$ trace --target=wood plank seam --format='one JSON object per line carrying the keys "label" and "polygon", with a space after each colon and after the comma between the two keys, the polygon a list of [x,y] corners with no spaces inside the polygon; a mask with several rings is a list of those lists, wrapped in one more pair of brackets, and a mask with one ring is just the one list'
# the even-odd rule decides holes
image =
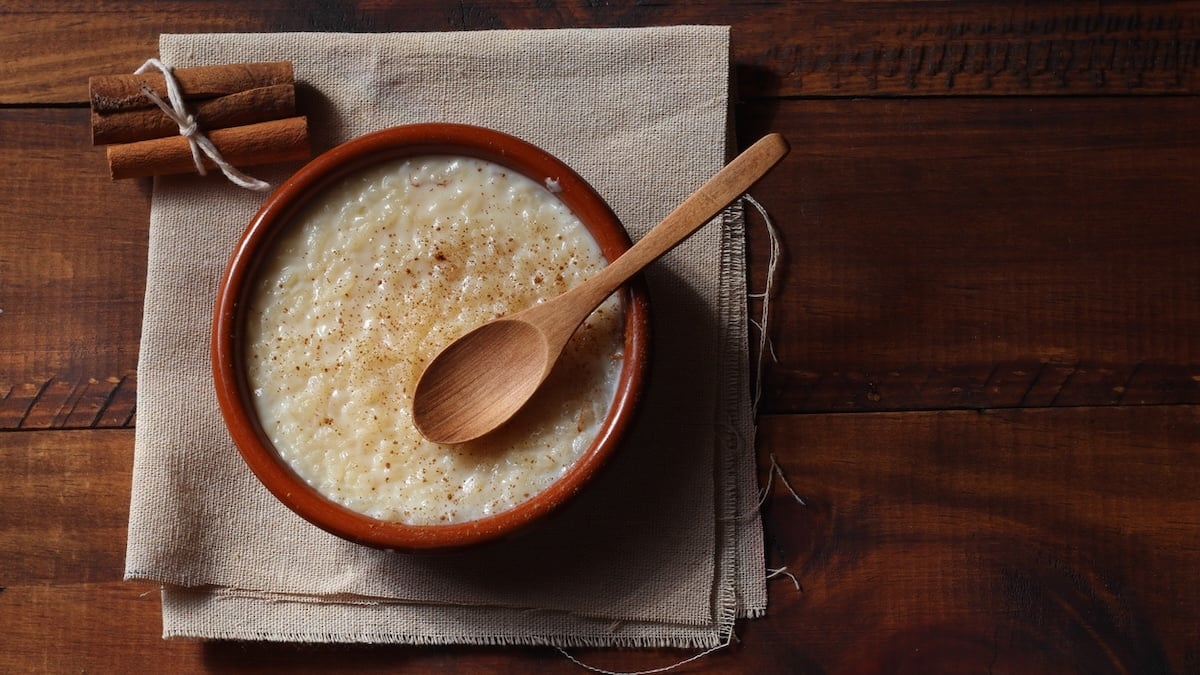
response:
{"label": "wood plank seam", "polygon": [[1143,360],[1129,365],[1087,360],[1064,362],[1028,360],[938,367],[921,366],[853,371],[819,369],[813,371],[774,366],[765,373],[765,413],[818,413],[937,410],[964,410],[1175,405],[1200,403],[1200,364],[1172,364]]}
{"label": "wood plank seam", "polygon": [[1017,407],[1023,407],[1030,394],[1033,390],[1036,382],[1040,380],[1048,364],[1044,362],[1039,367],[1038,371],[1031,380],[1017,403]]}
{"label": "wood plank seam", "polygon": [[1079,372],[1079,362],[1076,362],[1071,368],[1069,373],[1056,390],[1050,402],[1050,407],[1054,407],[1061,395],[1067,388],[1072,379]]}
{"label": "wood plank seam", "polygon": [[1119,386],[1119,396],[1117,402],[1118,405],[1123,404],[1126,396],[1133,382],[1144,366],[1144,362],[1139,362],[1131,369],[1129,375],[1123,384]]}
{"label": "wood plank seam", "polygon": [[[1161,43],[1154,39],[1123,45],[1117,40],[1094,39],[1014,42],[986,45],[963,42],[907,45],[901,48],[871,47],[864,51],[844,52],[840,45],[821,45],[796,49],[798,55],[789,68],[789,74],[800,76],[801,90],[808,95],[833,94],[848,86],[853,78],[861,78],[867,90],[899,92],[925,90],[931,93],[951,93],[956,89],[971,88],[987,91],[999,88],[1010,94],[1012,89],[1031,90],[1042,80],[1051,87],[1081,91],[1123,88],[1134,90],[1144,87],[1154,87],[1169,91],[1185,86],[1193,76],[1196,41],[1168,41],[1166,49],[1159,50]],[[829,81],[815,84],[804,79],[806,75],[825,75]],[[804,58],[806,48],[819,53],[828,49],[832,54]],[[897,79],[898,84],[888,84],[890,79]]]}
{"label": "wood plank seam", "polygon": [[783,77],[779,94],[813,96],[860,95],[865,93],[942,95],[947,94],[1078,93],[1191,93],[1199,82],[1200,39],[1180,33],[1196,29],[1178,17],[1158,17],[1147,36],[1142,29],[1127,27],[1142,23],[1137,20],[1107,22],[1101,29],[1091,24],[1079,29],[1058,31],[1027,25],[1020,29],[1002,24],[985,24],[967,29],[942,26],[932,29],[927,26],[879,38],[864,46],[814,39],[773,45],[751,58],[756,65],[780,72]]}
{"label": "wood plank seam", "polygon": [[[101,407],[101,410],[97,412],[90,428],[97,428],[103,416],[103,411],[108,409],[111,404],[115,401],[118,392],[124,384],[128,376],[126,375],[120,377],[116,385],[107,395]],[[128,427],[133,413],[131,409],[129,414],[125,416],[120,427]]]}
{"label": "wood plank seam", "polygon": [[[51,375],[39,381],[7,386],[4,397],[0,400],[0,430],[51,430],[117,428],[132,428],[136,414],[136,381],[136,374],[100,378]],[[81,404],[96,406],[94,411],[79,408]]]}

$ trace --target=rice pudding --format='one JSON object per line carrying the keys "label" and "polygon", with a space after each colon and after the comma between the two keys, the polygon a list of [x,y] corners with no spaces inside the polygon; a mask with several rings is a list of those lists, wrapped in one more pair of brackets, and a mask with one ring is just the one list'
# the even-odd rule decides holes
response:
{"label": "rice pudding", "polygon": [[376,519],[418,525],[466,522],[506,511],[548,487],[588,450],[611,407],[623,363],[624,316],[615,296],[602,304],[576,333],[555,370],[534,399],[512,422],[489,436],[461,445],[439,445],[423,439],[411,421],[412,392],[424,367],[443,347],[475,326],[562,293],[607,264],[583,223],[543,185],[500,165],[468,157],[426,156],[392,161],[355,174],[319,195],[280,235],[258,269],[246,314],[246,369],[257,416],[275,448],[296,473],[327,498]]}

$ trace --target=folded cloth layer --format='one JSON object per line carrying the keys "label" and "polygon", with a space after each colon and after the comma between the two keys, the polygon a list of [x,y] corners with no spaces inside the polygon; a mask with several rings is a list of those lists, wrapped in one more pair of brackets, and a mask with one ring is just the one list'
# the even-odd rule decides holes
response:
{"label": "folded cloth layer", "polygon": [[[655,336],[654,366],[639,420],[627,444],[598,479],[555,518],[516,539],[460,553],[409,556],[350,544],[309,525],[275,500],[250,474],[227,435],[213,391],[207,342],[216,287],[233,245],[264,197],[212,177],[156,178],[152,203],[148,274],[139,369],[138,413],[126,576],[163,582],[164,636],[295,641],[663,646],[714,646],[728,640],[736,617],[761,615],[766,603],[761,524],[756,507],[752,415],[749,402],[743,225],[738,208],[729,209],[648,271]],[[605,197],[636,240],[724,164],[729,102],[729,29],[687,26],[666,28],[406,34],[240,34],[162,35],[160,58],[173,68],[231,62],[291,60],[316,151],[390,125],[447,120],[490,127],[539,145],[572,166]],[[295,166],[255,174],[278,182]]]}

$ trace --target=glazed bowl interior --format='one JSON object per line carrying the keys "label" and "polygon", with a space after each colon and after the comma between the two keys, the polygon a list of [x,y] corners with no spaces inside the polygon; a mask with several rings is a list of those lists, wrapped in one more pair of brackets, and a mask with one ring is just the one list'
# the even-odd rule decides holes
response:
{"label": "glazed bowl interior", "polygon": [[624,356],[614,398],[596,436],[586,451],[551,486],[509,509],[474,520],[434,525],[415,525],[376,519],[345,507],[320,494],[291,469],[276,450],[257,417],[247,376],[246,308],[264,257],[271,251],[273,243],[316,198],[348,176],[381,163],[410,157],[448,155],[476,158],[504,166],[547,186],[584,224],[607,260],[613,260],[630,246],[628,234],[606,203],[580,176],[550,154],[519,139],[484,128],[451,124],[421,124],[391,128],[352,140],[315,158],[275,191],[255,215],[232,254],[218,291],[212,337],[213,370],[218,400],[230,434],[249,468],[278,499],[304,519],[342,538],[365,545],[411,552],[454,549],[502,538],[519,531],[556,510],[583,487],[614,452],[631,423],[647,375],[649,352],[649,314],[646,290],[639,278],[622,289]]}

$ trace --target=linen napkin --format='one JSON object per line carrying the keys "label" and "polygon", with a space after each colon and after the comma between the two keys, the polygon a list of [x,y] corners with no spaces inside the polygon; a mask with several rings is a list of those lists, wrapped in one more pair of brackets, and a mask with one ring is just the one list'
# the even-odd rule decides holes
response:
{"label": "linen napkin", "polygon": [[[595,482],[554,519],[516,539],[460,553],[410,556],[358,546],[329,535],[292,514],[255,481],[227,435],[213,392],[208,342],[216,286],[233,245],[264,197],[213,177],[157,178],[152,203],[148,273],[139,368],[138,410],[126,577],[162,581],[164,636],[294,641],[710,647],[728,642],[737,617],[762,615],[766,602],[761,522],[757,509],[748,373],[743,226],[739,209],[729,209],[648,272],[656,343],[651,383],[630,441]],[[449,120],[491,127],[537,144],[571,165],[605,197],[636,240],[725,163],[729,106],[729,30],[724,27],[685,26],[668,28],[399,34],[218,34],[161,36],[159,57],[173,68],[232,62],[291,60],[316,151],[390,125]],[[278,182],[296,166],[251,173]]]}

